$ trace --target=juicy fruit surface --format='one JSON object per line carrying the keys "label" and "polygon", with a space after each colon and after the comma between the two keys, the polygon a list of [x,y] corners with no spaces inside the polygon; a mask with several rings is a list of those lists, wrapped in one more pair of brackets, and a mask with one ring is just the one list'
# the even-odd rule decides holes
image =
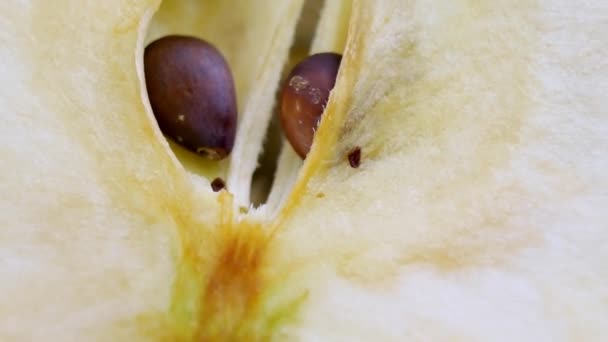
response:
{"label": "juicy fruit surface", "polygon": [[[306,194],[286,206],[283,234],[277,234],[277,245],[288,246],[276,259],[287,267],[302,267],[311,296],[298,335],[303,338],[403,340],[414,339],[514,340],[603,339],[608,316],[605,262],[608,214],[601,208],[607,204],[605,168],[608,161],[600,152],[608,146],[603,91],[607,85],[606,40],[596,33],[608,29],[597,13],[608,13],[605,4],[597,2],[575,5],[566,1],[482,2],[400,1],[362,2],[354,2],[348,41],[337,83],[306,163],[296,190]],[[354,145],[362,146],[363,158],[360,169],[351,169],[344,159]],[[581,17],[589,22],[580,28]]]}
{"label": "juicy fruit surface", "polygon": [[[3,165],[0,187],[5,195],[0,200],[1,240],[0,244],[2,285],[0,331],[0,340],[156,340],[191,334],[179,332],[191,322],[182,318],[174,288],[183,265],[180,261],[188,250],[182,243],[185,238],[200,245],[196,237],[200,232],[208,240],[214,240],[208,232],[214,229],[219,217],[219,204],[211,192],[208,180],[186,171],[173,155],[142,98],[144,68],[141,64],[146,29],[159,1],[76,1],[66,0],[51,3],[41,2],[5,1],[0,4],[0,70],[4,83],[0,91],[0,109],[2,113],[0,159]],[[256,1],[258,11],[277,10],[275,17],[262,20],[222,19],[224,27],[247,24],[240,36],[233,28],[211,35],[229,45],[223,48],[232,64],[238,51],[248,59],[249,73],[266,78],[264,65],[282,65],[280,56],[261,57],[253,63],[243,46],[229,44],[232,39],[245,40],[247,34],[254,33],[256,56],[261,43],[269,49],[280,43],[288,48],[289,42],[276,33],[277,25],[295,20],[297,1],[278,6],[270,1]],[[236,1],[206,1],[204,10],[193,16],[199,18],[210,11],[226,11],[244,2]],[[245,72],[241,72],[236,82],[246,100],[253,90],[243,90]],[[156,23],[156,33],[173,23],[189,22],[179,16],[172,22]],[[200,246],[209,260],[215,248]],[[179,1],[184,6],[191,7],[200,1]],[[213,264],[207,260],[201,268],[212,268]],[[227,234],[228,247],[232,235]]]}
{"label": "juicy fruit surface", "polygon": [[37,340],[93,340],[128,339],[157,328],[158,317],[142,331],[138,328],[148,325],[146,315],[163,317],[171,297],[171,283],[164,280],[174,278],[178,227],[190,213],[185,173],[167,155],[144,110],[138,88],[139,81],[134,61],[140,23],[151,3],[146,1],[130,2],[128,6],[121,1],[86,2],[74,1],[40,2],[4,1],[0,4],[1,22],[0,72],[4,83],[0,91],[0,109],[2,113],[0,158],[2,162],[0,212],[0,277],[5,280],[0,286],[0,339],[10,341]]}
{"label": "juicy fruit surface", "polygon": [[[234,219],[230,196],[224,192],[214,194],[205,181],[186,172],[170,152],[140,96],[141,72],[134,63],[135,46],[143,49],[141,20],[156,3],[114,1],[2,2],[0,29],[5,46],[0,51],[4,83],[0,92],[0,160],[4,163],[0,177],[1,203],[0,338],[10,340],[121,340],[187,338],[309,340],[600,340],[606,337],[608,288],[606,266],[608,162],[603,155],[608,148],[605,90],[608,86],[606,6],[601,0],[575,4],[568,1],[381,1],[353,1],[349,35],[331,34],[314,42],[316,47],[347,41],[340,74],[310,153],[277,217]],[[326,17],[348,2],[328,2],[318,30],[341,31]],[[345,157],[356,145],[363,149],[361,167],[352,170]],[[260,1],[269,12],[278,5]]]}

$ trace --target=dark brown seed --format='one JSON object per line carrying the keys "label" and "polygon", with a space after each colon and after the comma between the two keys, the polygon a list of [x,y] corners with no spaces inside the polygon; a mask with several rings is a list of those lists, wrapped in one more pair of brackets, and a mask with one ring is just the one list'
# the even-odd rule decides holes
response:
{"label": "dark brown seed", "polygon": [[295,66],[287,78],[282,88],[280,110],[280,119],[285,135],[295,150],[301,158],[305,158],[311,147],[315,131],[327,103],[330,92],[334,86],[342,56],[335,53],[318,53],[310,56]]}
{"label": "dark brown seed", "polygon": [[219,178],[215,178],[211,183],[211,187],[214,192],[217,192],[225,188],[225,183],[223,179],[218,177]]}
{"label": "dark brown seed", "polygon": [[234,83],[228,64],[218,50],[210,44],[198,38],[183,36],[167,36],[153,42],[145,48],[144,63],[147,91],[152,108],[161,130],[164,134],[189,150],[206,155],[212,159],[221,159],[227,156],[232,150],[236,133],[237,109]]}
{"label": "dark brown seed", "polygon": [[361,158],[361,151],[360,147],[355,147],[348,155],[348,159],[349,163],[352,168],[357,168],[360,166]]}

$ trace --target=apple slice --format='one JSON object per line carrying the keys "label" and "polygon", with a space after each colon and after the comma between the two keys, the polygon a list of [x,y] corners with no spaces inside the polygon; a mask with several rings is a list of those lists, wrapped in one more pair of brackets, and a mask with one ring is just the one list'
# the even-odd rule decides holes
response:
{"label": "apple slice", "polygon": [[[0,4],[1,143],[0,204],[0,340],[366,340],[604,340],[608,334],[607,240],[608,236],[607,115],[608,64],[608,9],[600,0],[581,3],[558,1],[327,0],[311,51],[334,50],[344,55],[339,76],[311,150],[304,164],[290,157],[288,146],[283,150],[274,189],[266,206],[244,212],[239,208],[248,204],[250,182],[301,2],[251,1],[166,1],[159,7],[158,1],[74,1],[34,2],[7,0]],[[146,100],[140,57],[145,41],[165,33],[190,33],[212,40],[225,53],[235,75],[241,119],[236,146],[228,163],[217,165],[200,162],[171,149],[157,127]],[[229,191],[211,192],[209,175],[226,175]],[[359,148],[361,163],[354,169],[347,156]]]}
{"label": "apple slice", "polygon": [[[355,1],[339,77],[313,145],[294,188],[274,227],[277,250],[272,256],[275,268],[292,270],[298,285],[308,293],[297,327],[289,331],[293,340],[372,340],[385,341],[424,340],[534,341],[549,340],[604,340],[608,334],[608,247],[608,173],[608,114],[608,97],[608,35],[607,8],[600,0],[576,4],[566,1]],[[361,147],[361,164],[356,170],[349,165],[348,154],[354,147]]]}
{"label": "apple slice", "polygon": [[[3,195],[0,201],[0,275],[1,279],[0,340],[134,340],[164,336],[182,336],[180,315],[171,316],[174,286],[182,256],[190,251],[182,245],[182,240],[214,229],[220,215],[217,197],[209,188],[209,179],[190,176],[175,157],[146,107],[141,58],[148,25],[160,1],[77,1],[29,2],[7,0],[0,3],[0,73],[4,82],[0,89],[1,135],[0,159],[3,165],[0,182]],[[189,19],[180,18],[166,25],[183,20],[187,23],[214,21],[225,29],[204,28],[197,34],[213,34],[213,40],[220,42],[237,73],[240,105],[250,117],[240,120],[243,130],[259,115],[258,126],[263,133],[273,92],[293,33],[300,1],[278,5],[273,1],[206,1],[204,8],[195,8],[198,1],[180,2],[181,6],[190,5]],[[238,147],[238,155],[256,154],[263,141]],[[161,25],[163,11],[172,11],[179,2],[166,2],[154,24]],[[238,10],[245,6],[270,16],[262,17]],[[154,25],[151,34],[161,30]]]}

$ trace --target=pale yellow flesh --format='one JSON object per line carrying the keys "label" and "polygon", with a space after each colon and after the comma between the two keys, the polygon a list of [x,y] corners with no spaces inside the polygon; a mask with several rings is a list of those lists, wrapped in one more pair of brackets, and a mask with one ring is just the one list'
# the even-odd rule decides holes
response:
{"label": "pale yellow flesh", "polygon": [[[192,173],[186,172],[159,131],[146,100],[141,58],[150,21],[159,1],[67,1],[7,1],[0,3],[0,68],[3,84],[0,90],[1,134],[0,158],[3,164],[0,188],[5,195],[0,200],[0,249],[2,257],[0,315],[0,340],[127,340],[172,338],[170,310],[178,264],[182,258],[183,239],[215,228],[219,212],[216,196],[209,188],[210,179],[190,175],[211,175],[222,170],[222,166],[186,165]],[[192,15],[191,21],[175,17],[168,25],[230,15],[231,19],[218,21],[228,29],[209,35],[229,46],[218,44],[235,70],[240,106],[262,112],[272,94],[251,95],[261,88],[276,86],[271,71],[281,65],[281,54],[270,51],[288,50],[293,29],[289,24],[290,18],[297,17],[298,0],[281,7],[267,1],[245,2],[234,0],[231,7],[227,1],[206,2],[212,9],[223,8],[223,15],[212,16],[208,7]],[[266,20],[232,11],[245,4],[273,14],[277,25],[285,24],[280,35]],[[150,34],[161,31],[156,17]],[[239,36],[231,26],[242,26]],[[265,123],[263,117],[258,124],[263,132]],[[243,49],[244,41],[249,41],[249,51]],[[204,241],[200,247],[210,254],[213,248],[204,248]],[[271,57],[257,55],[258,49]]]}
{"label": "pale yellow flesh", "polygon": [[[342,69],[311,153],[300,171],[284,172],[286,188],[300,172],[289,198],[279,191],[273,210],[255,212],[264,222],[275,209],[279,216],[264,228],[274,233],[264,273],[287,274],[283,287],[307,294],[295,319],[268,336],[281,340],[383,341],[424,340],[602,340],[608,336],[608,252],[607,135],[608,41],[608,6],[599,0],[576,4],[568,1],[359,1],[354,1]],[[190,177],[168,147],[141,98],[141,65],[136,66],[147,18],[156,5],[154,1],[80,1],[28,2],[8,0],[0,3],[0,121],[0,223],[0,340],[157,340],[171,337],[169,307],[184,236],[208,236],[197,253],[214,257],[219,206],[205,179]],[[252,150],[261,147],[260,133],[241,132],[228,172],[239,205],[247,198],[253,157],[248,155],[247,139],[252,139]],[[264,127],[273,93],[254,88],[254,78],[236,66],[237,85],[240,104],[262,119],[260,124],[246,123],[242,127]],[[331,39],[318,39],[312,49],[325,49],[339,39],[342,20],[332,27],[324,16],[320,26]],[[345,156],[355,145],[362,148],[361,168],[351,169]],[[278,73],[262,67],[261,80],[267,85],[278,79]],[[260,0],[260,13],[270,13],[283,7]],[[242,14],[226,12],[213,20],[221,24]],[[268,50],[288,45],[287,34],[278,46],[268,45]],[[201,269],[215,263],[202,257]],[[261,24],[270,16],[250,20]],[[335,2],[328,9],[347,4]]]}
{"label": "pale yellow flesh", "polygon": [[0,220],[0,279],[0,341],[44,340],[126,340],[138,337],[156,328],[157,317],[147,327],[147,316],[163,316],[167,309],[171,294],[171,283],[165,280],[175,276],[176,238],[177,227],[193,206],[182,194],[190,194],[183,170],[169,158],[156,130],[147,116],[141,103],[135,64],[135,50],[140,22],[146,11],[154,7],[154,1],[142,1],[126,4],[122,1],[43,1],[29,2],[8,0],[0,3],[0,71],[2,75],[0,140],[1,179]]}
{"label": "pale yellow flesh", "polygon": [[[302,270],[295,278],[311,293],[300,324],[291,331],[298,340],[366,341],[441,340],[517,341],[602,340],[608,336],[608,211],[608,157],[608,97],[608,35],[608,7],[602,0],[575,4],[569,1],[355,1],[349,39],[339,79],[296,190],[283,212],[285,220],[277,228],[277,267]],[[353,146],[362,147],[362,161],[359,169],[352,169],[345,158]]]}

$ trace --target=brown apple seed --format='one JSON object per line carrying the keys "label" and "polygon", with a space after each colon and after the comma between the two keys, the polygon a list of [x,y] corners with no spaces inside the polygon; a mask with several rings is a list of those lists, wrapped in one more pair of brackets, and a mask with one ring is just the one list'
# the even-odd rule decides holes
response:
{"label": "brown apple seed", "polygon": [[197,38],[185,36],[166,36],[153,42],[146,47],[144,54],[144,66],[147,90],[152,109],[163,134],[190,150],[217,160],[225,158],[232,151],[236,132],[237,108],[234,82],[227,62],[218,50],[209,43]]}
{"label": "brown apple seed", "polygon": [[348,159],[349,163],[352,168],[357,168],[360,166],[361,158],[361,148],[357,146],[353,149],[352,149],[348,155]]}
{"label": "brown apple seed", "polygon": [[304,159],[310,150],[315,132],[328,100],[330,92],[334,87],[342,56],[335,53],[320,53],[309,56],[294,67],[288,76],[282,88],[280,107],[280,120],[286,137],[298,155]]}
{"label": "brown apple seed", "polygon": [[219,177],[217,177],[210,183],[211,187],[214,192],[217,192],[225,188],[225,183],[223,179]]}

